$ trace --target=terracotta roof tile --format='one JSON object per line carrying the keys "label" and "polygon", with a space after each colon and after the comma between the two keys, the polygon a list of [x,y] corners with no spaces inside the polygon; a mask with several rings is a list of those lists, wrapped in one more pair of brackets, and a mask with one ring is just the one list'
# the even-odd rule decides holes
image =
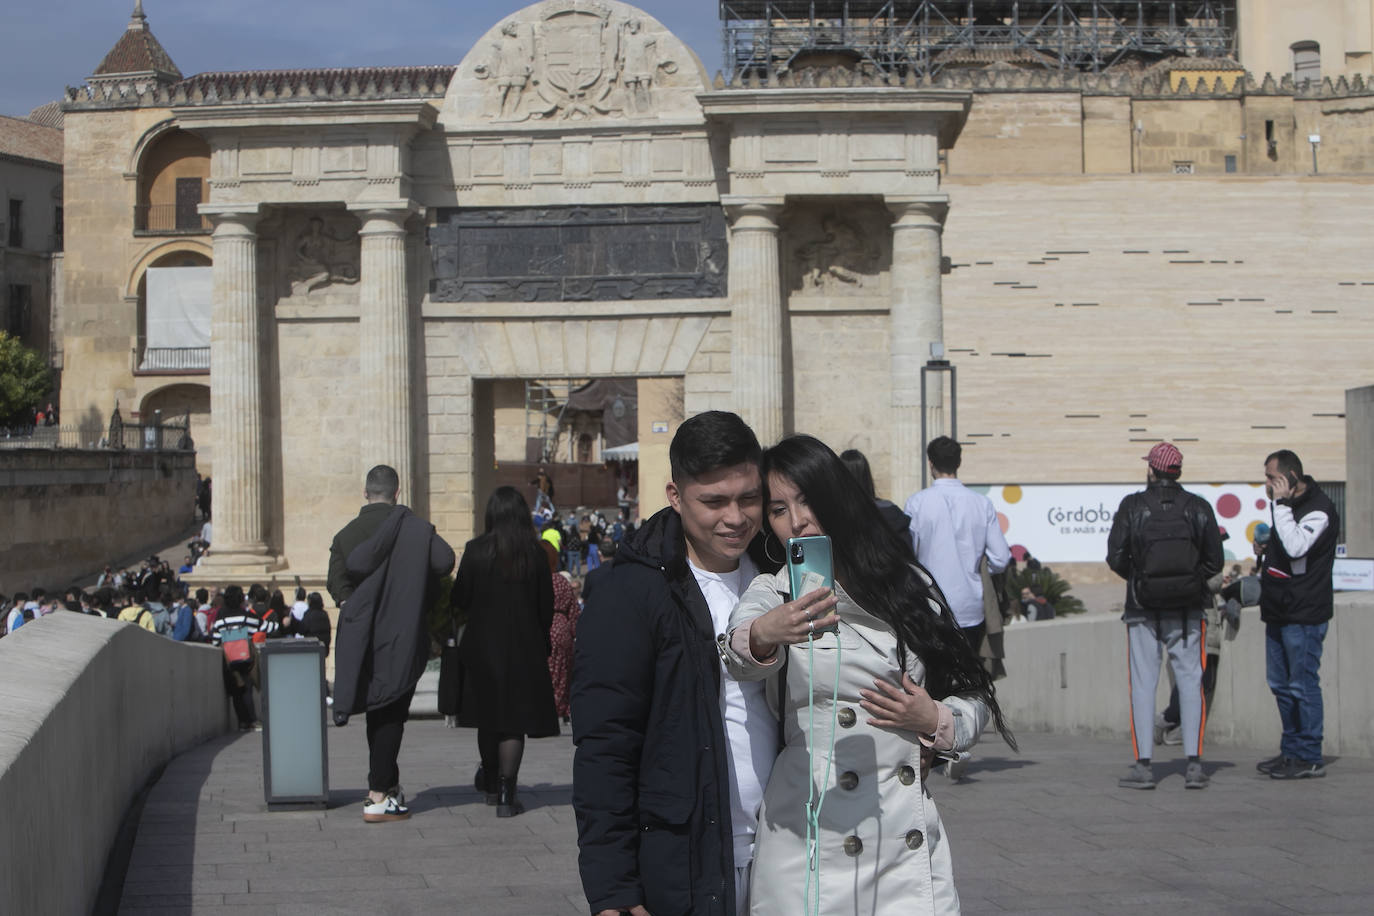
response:
{"label": "terracotta roof tile", "polygon": [[[380,90],[388,82],[392,88],[390,96],[413,94],[418,97],[443,96],[455,70],[455,66],[397,66],[393,67],[376,67],[214,72],[196,74],[177,84],[173,89],[184,88],[188,96],[197,90],[207,95],[212,91],[222,99],[239,92],[264,94],[268,90],[278,97],[287,89],[293,96],[306,92],[341,95],[353,84],[362,92],[372,83]],[[402,86],[408,87],[404,93],[400,91]]]}
{"label": "terracotta roof tile", "polygon": [[136,18],[130,25],[95,70],[94,75],[98,77],[118,74],[152,72],[170,75],[176,79],[182,78],[181,72],[145,23]]}
{"label": "terracotta roof tile", "polygon": [[63,161],[64,140],[62,130],[42,125],[30,120],[0,115],[0,155],[16,157],[61,165]]}
{"label": "terracotta roof tile", "polygon": [[60,101],[52,101],[38,107],[29,112],[27,119],[44,126],[59,129],[63,128],[63,113]]}

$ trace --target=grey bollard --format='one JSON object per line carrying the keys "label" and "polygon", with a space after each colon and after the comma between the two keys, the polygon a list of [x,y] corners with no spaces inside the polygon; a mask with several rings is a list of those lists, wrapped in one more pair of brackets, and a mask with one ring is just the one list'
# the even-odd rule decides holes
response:
{"label": "grey bollard", "polygon": [[325,646],[316,639],[273,639],[261,644],[259,659],[263,717],[264,792],[269,810],[305,807],[326,807],[328,802],[328,776],[325,695]]}

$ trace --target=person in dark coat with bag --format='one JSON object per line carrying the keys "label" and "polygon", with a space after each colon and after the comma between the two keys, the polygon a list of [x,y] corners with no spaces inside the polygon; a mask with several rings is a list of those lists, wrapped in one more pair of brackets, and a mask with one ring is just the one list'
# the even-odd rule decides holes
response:
{"label": "person in dark coat with bag", "polygon": [[486,506],[485,533],[467,544],[453,584],[451,607],[466,611],[468,621],[458,648],[463,671],[463,685],[458,718],[459,727],[476,727],[481,763],[474,784],[497,809],[497,817],[512,817],[525,810],[517,797],[517,783],[526,737],[550,737],[560,734],[548,664],[554,598],[548,565],[539,545],[527,502],[515,487],[503,486],[494,491]]}
{"label": "person in dark coat with bag", "polygon": [[368,472],[365,484],[366,507],[333,539],[328,587],[341,611],[334,646],[336,662],[333,709],[336,724],[345,726],[351,714],[365,713],[370,760],[368,798],[364,806],[364,820],[371,823],[407,819],[410,815],[399,786],[398,754],[413,692],[428,660],[430,638],[426,618],[440,578],[454,568],[455,553],[430,524],[396,502],[400,484],[396,470],[380,464]]}

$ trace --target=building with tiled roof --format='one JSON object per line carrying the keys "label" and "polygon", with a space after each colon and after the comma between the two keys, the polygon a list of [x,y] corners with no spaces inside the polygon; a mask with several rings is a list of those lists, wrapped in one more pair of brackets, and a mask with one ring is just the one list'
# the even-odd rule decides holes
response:
{"label": "building with tiled roof", "polygon": [[63,133],[60,129],[43,125],[28,119],[0,115],[0,156],[32,162],[52,164],[60,168],[63,161]]}
{"label": "building with tiled roof", "polygon": [[149,27],[142,6],[142,0],[136,0],[135,8],[126,29],[95,70],[89,81],[93,85],[115,85],[132,87],[139,91],[153,85],[164,85],[181,80],[184,76]]}
{"label": "building with tiled roof", "polygon": [[[1296,443],[1320,480],[1344,479],[1343,389],[1363,384],[1374,327],[1367,210],[1374,183],[1374,81],[1330,68],[1313,82],[1237,69],[1235,56],[1124,53],[1081,68],[1022,33],[967,20],[968,4],[943,4],[955,30],[990,30],[974,46],[942,45],[924,70],[892,70],[828,42],[793,67],[709,76],[695,53],[649,15],[620,1],[512,3],[460,60],[437,66],[212,71],[183,77],[151,36],[141,5],[96,74],[63,101],[69,221],[63,416],[190,415],[202,471],[214,469],[216,534],[239,574],[319,574],[330,533],[350,518],[359,475],[379,461],[399,468],[410,503],[452,541],[470,538],[493,485],[527,481],[526,455],[599,458],[600,441],[558,450],[554,424],[525,423],[527,384],[616,377],[663,398],[661,418],[717,407],[740,411],[771,441],[796,426],[867,453],[884,496],[905,498],[920,483],[922,420],[951,432],[939,393],[921,409],[922,367],[939,352],[958,372],[958,429],[970,481],[1059,487],[1067,506],[1092,486],[1135,480],[1146,440],[1183,442],[1193,480],[1250,481],[1263,454]],[[1257,402],[1232,397],[1244,368],[1217,360],[1217,347],[1259,358],[1282,340],[1286,383]],[[667,422],[639,431],[639,493],[661,493]],[[1075,532],[1027,533],[1023,505],[1010,534],[1044,559]],[[1281,36],[1291,43],[1310,36],[1303,21]],[[1325,61],[1347,64],[1324,38]],[[1141,379],[1178,379],[1165,391]]]}
{"label": "building with tiled roof", "polygon": [[47,356],[51,349],[56,263],[54,253],[62,250],[64,131],[29,119],[0,116],[0,329]]}

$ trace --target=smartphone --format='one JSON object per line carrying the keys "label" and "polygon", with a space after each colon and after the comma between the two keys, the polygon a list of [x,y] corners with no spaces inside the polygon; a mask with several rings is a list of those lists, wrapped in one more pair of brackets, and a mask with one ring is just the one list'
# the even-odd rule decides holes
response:
{"label": "smartphone", "polygon": [[1299,484],[1300,480],[1297,474],[1289,470],[1286,475],[1291,489],[1296,490]]}
{"label": "smartphone", "polygon": [[[834,589],[831,543],[828,536],[823,535],[787,539],[787,558],[792,600],[795,600],[820,588]],[[817,628],[816,633],[837,631],[836,625],[822,629]]]}

